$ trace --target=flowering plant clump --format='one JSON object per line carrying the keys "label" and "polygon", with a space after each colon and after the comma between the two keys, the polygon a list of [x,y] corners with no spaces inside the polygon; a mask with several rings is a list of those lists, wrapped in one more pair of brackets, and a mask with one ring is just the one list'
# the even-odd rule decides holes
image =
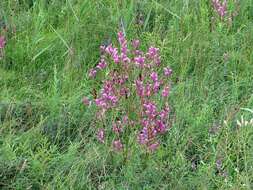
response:
{"label": "flowering plant clump", "polygon": [[169,121],[168,121],[170,109],[168,103],[168,99],[170,92],[170,84],[169,79],[172,73],[171,69],[167,67],[161,68],[161,59],[158,48],[151,46],[146,53],[140,50],[140,40],[133,40],[130,47],[122,31],[118,33],[119,48],[115,47],[111,44],[107,47],[103,46],[100,47],[101,53],[101,59],[95,68],[90,69],[88,74],[90,78],[102,78],[101,83],[101,89],[97,94],[96,90],[92,100],[86,97],[83,98],[84,105],[89,106],[93,104],[97,107],[97,122],[103,123],[103,127],[99,127],[97,134],[97,138],[100,143],[110,143],[112,147],[115,151],[119,151],[128,150],[130,140],[133,134],[135,140],[147,150],[151,152],[155,151],[159,146],[159,136],[165,134],[169,128]]}
{"label": "flowering plant clump", "polygon": [[236,8],[237,9],[232,12],[228,10],[228,4],[227,0],[223,0],[223,2],[222,2],[219,0],[211,0],[214,12],[216,12],[216,13],[222,21],[227,22],[230,26],[232,23],[233,18],[237,16],[238,15],[239,7],[239,2],[236,0],[234,2]]}
{"label": "flowering plant clump", "polygon": [[224,18],[226,16],[227,12],[227,2],[228,1],[224,0],[222,4],[220,1],[221,0],[212,0],[212,2],[215,12],[222,18]]}

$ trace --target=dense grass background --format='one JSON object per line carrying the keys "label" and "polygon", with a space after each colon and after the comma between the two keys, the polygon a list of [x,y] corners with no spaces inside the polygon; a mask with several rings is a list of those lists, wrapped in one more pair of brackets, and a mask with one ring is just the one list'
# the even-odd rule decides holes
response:
{"label": "dense grass background", "polygon": [[[5,22],[8,32],[0,31],[8,38],[4,57],[0,62],[0,189],[179,189],[253,189],[253,126],[238,127],[235,121],[243,115],[245,119],[252,119],[252,114],[239,108],[252,108],[253,104],[253,0],[241,0],[239,14],[233,21],[233,25],[229,28],[219,24],[211,25],[210,21],[213,14],[209,0],[57,0],[0,0],[0,10],[1,28]],[[83,96],[89,94],[93,86],[87,77],[87,71],[99,61],[99,45],[110,41],[115,42],[121,17],[124,21],[128,39],[139,38],[143,44],[143,49],[150,45],[157,45],[161,50],[163,64],[173,67],[173,87],[170,99],[173,126],[169,133],[162,138],[163,145],[157,152],[149,157],[147,163],[143,165],[143,160],[138,148],[134,149],[129,161],[122,166],[120,155],[111,156],[111,152],[95,140],[95,128],[92,126],[94,111],[83,106],[81,102]],[[230,10],[235,9],[230,0]],[[224,53],[228,53],[228,59],[224,59]],[[221,161],[221,169],[216,168]]]}

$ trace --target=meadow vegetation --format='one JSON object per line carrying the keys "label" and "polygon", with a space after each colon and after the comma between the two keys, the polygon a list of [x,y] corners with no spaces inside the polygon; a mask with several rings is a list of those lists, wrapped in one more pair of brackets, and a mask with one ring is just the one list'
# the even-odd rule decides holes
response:
{"label": "meadow vegetation", "polygon": [[[5,45],[0,38],[0,189],[148,189],[201,189],[211,189],[248,190],[253,189],[253,67],[253,0],[228,0],[226,14],[219,8],[223,5],[215,4],[208,0],[35,0],[0,0],[0,36],[4,36]],[[155,71],[161,76],[164,68],[172,68],[172,74],[169,79],[170,88],[168,102],[170,111],[168,119],[168,131],[159,137],[159,147],[154,151],[148,151],[137,142],[137,131],[127,133],[126,137],[131,145],[127,153],[123,151],[117,151],[109,144],[99,142],[97,135],[99,127],[96,116],[99,109],[91,103],[83,102],[85,97],[92,99],[99,95],[103,78],[90,78],[89,73],[100,61],[102,45],[106,47],[111,44],[118,46],[118,31],[123,32],[130,46],[131,40],[137,39],[141,42],[140,49],[147,53],[150,47],[158,47],[162,66]],[[110,129],[117,118],[117,110],[107,116],[103,128]],[[136,104],[138,95],[130,99],[125,105]],[[163,104],[163,99],[156,96],[153,101]],[[109,63],[112,71],[117,65]],[[117,144],[116,150],[123,148]]]}

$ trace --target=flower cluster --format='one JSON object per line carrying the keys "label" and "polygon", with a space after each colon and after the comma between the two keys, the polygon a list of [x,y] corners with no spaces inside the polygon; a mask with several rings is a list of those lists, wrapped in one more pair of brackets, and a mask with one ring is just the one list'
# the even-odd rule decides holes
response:
{"label": "flower cluster", "polygon": [[4,48],[6,43],[5,38],[4,36],[0,36],[0,49],[3,49]]}
{"label": "flower cluster", "polygon": [[3,50],[6,44],[6,41],[4,36],[0,36],[0,60],[2,56],[3,58]]}
{"label": "flower cluster", "polygon": [[[220,1],[222,0],[211,0],[213,7],[214,12],[216,12],[219,17],[222,21],[226,21],[228,25],[232,26],[231,25],[234,17],[236,17],[238,15],[239,9],[240,7],[239,2],[240,1],[236,0],[233,1],[235,9],[234,11],[229,11],[228,8],[228,4],[227,0],[223,0],[223,2]],[[214,17],[213,18],[214,20]]]}
{"label": "flower cluster", "polygon": [[222,19],[226,16],[227,12],[227,0],[224,0],[222,4],[220,1],[221,0],[212,0],[212,3],[215,11]]}
{"label": "flower cluster", "polygon": [[[101,89],[92,101],[85,97],[83,99],[83,104],[87,106],[94,104],[98,109],[97,116],[107,123],[111,123],[109,127],[99,129],[97,133],[98,142],[105,143],[109,136],[114,137],[112,141],[112,146],[115,151],[119,151],[124,150],[124,145],[129,139],[129,135],[137,134],[137,142],[145,147],[151,152],[155,151],[159,146],[159,136],[166,133],[169,127],[168,119],[170,110],[168,104],[168,97],[170,93],[170,87],[169,78],[173,71],[168,67],[162,68],[163,72],[159,72],[161,65],[161,58],[159,54],[159,48],[151,46],[146,53],[140,50],[140,40],[133,40],[129,48],[128,43],[123,33],[118,33],[119,48],[115,47],[111,44],[106,47],[100,46],[101,54],[101,58],[98,64],[90,70],[88,74],[90,78],[95,78],[100,71],[103,76]],[[107,116],[106,118],[106,113],[113,113],[118,116],[112,123]]]}

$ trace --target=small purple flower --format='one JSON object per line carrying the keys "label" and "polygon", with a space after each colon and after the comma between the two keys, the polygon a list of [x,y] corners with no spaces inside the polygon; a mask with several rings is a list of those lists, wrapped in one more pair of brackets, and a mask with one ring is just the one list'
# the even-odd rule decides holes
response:
{"label": "small purple flower", "polygon": [[143,120],[142,118],[141,125],[145,128],[146,126],[146,128],[150,125],[150,121],[148,119],[144,118]]}
{"label": "small purple flower", "polygon": [[137,50],[137,49],[133,51],[133,53],[136,57],[141,56],[143,56],[143,52],[139,50]]}
{"label": "small purple flower", "polygon": [[108,95],[107,98],[110,102],[111,100],[111,102],[114,106],[118,101],[118,97],[113,95]]}
{"label": "small purple flower", "polygon": [[144,57],[140,56],[134,58],[134,63],[135,61],[136,65],[142,68],[144,67],[145,59]]}
{"label": "small purple flower", "polygon": [[118,40],[120,44],[120,45],[124,44],[126,40],[125,39],[124,34],[121,30],[119,33],[118,31]]}
{"label": "small purple flower", "polygon": [[164,75],[168,77],[171,76],[172,72],[172,69],[170,68],[164,68]]}
{"label": "small purple flower", "polygon": [[162,96],[164,97],[168,97],[170,91],[170,87],[169,86],[165,86],[162,92]]}
{"label": "small purple flower", "polygon": [[130,60],[127,56],[128,51],[127,44],[127,40],[126,40],[123,32],[121,31],[119,32],[118,33],[118,40],[120,44],[121,48],[121,58],[123,62],[128,63],[130,62]]}
{"label": "small purple flower", "polygon": [[154,141],[154,139],[157,134],[157,129],[156,131],[155,127],[149,126],[145,127],[144,126],[138,135],[137,138],[138,143],[142,145],[148,145],[153,139]]}
{"label": "small purple flower", "polygon": [[124,125],[125,124],[126,125],[128,123],[129,119],[127,115],[124,115],[122,119]]}
{"label": "small purple flower", "polygon": [[118,55],[116,54],[114,54],[113,57],[114,62],[117,64],[120,62],[120,59]]}
{"label": "small purple flower", "polygon": [[136,80],[135,82],[137,93],[140,97],[143,97],[144,95],[144,91],[143,82],[140,80]]}
{"label": "small purple flower", "polygon": [[122,53],[121,55],[121,59],[123,63],[130,63],[130,61],[131,61],[129,57],[127,57],[127,55]]}
{"label": "small purple flower", "polygon": [[227,12],[227,2],[228,1],[224,0],[222,4],[220,1],[221,0],[212,0],[212,2],[214,9],[217,13],[222,19],[226,16]]}
{"label": "small purple flower", "polygon": [[112,124],[113,130],[114,133],[118,134],[122,132],[123,130],[121,122],[120,121]]}
{"label": "small purple flower", "polygon": [[113,143],[113,149],[118,152],[122,150],[123,149],[123,145],[120,140],[121,139],[113,141],[112,145]]}
{"label": "small purple flower", "polygon": [[0,49],[3,49],[4,48],[6,43],[5,38],[4,36],[0,36]]}
{"label": "small purple flower", "polygon": [[136,49],[139,47],[140,43],[140,41],[138,40],[133,40],[132,43],[133,48]]}
{"label": "small purple flower", "polygon": [[89,76],[90,78],[94,78],[95,77],[97,72],[96,69],[90,69],[89,72]]}
{"label": "small purple flower", "polygon": [[96,67],[97,68],[101,70],[105,68],[106,68],[107,64],[104,59],[101,59],[101,60]]}
{"label": "small purple flower", "polygon": [[166,126],[161,120],[157,120],[156,123],[156,129],[158,133],[163,134],[166,132]]}
{"label": "small purple flower", "polygon": [[113,47],[112,45],[109,45],[105,50],[106,53],[110,55],[116,64],[118,64],[120,62],[120,58],[118,53],[118,49]]}
{"label": "small purple flower", "polygon": [[160,113],[159,115],[162,121],[163,119],[163,121],[166,120],[168,118],[169,112],[170,111],[169,107],[166,106]]}
{"label": "small purple flower", "polygon": [[120,89],[120,95],[125,97],[129,97],[130,95],[130,90],[127,88],[124,87]]}
{"label": "small purple flower", "polygon": [[154,48],[156,47],[151,46],[148,51],[148,56],[151,58],[155,58],[153,57],[158,56],[159,52],[159,48]]}
{"label": "small purple flower", "polygon": [[161,60],[160,56],[159,56],[155,58],[154,61],[157,66],[160,66],[161,62]]}
{"label": "small purple flower", "polygon": [[153,89],[156,94],[160,89],[161,83],[158,81],[157,80],[154,84]]}
{"label": "small purple flower", "polygon": [[140,144],[144,145],[144,144],[148,143],[148,139],[149,141],[148,136],[148,127],[143,127],[142,131],[138,134],[138,139],[137,139],[139,143]]}
{"label": "small purple flower", "polygon": [[216,161],[216,167],[218,171],[219,169],[219,172],[222,168],[222,161],[223,160],[219,159]]}
{"label": "small purple flower", "polygon": [[159,143],[157,142],[153,143],[152,144],[148,146],[148,149],[152,152],[153,152],[158,149],[159,145]]}
{"label": "small purple flower", "polygon": [[98,141],[102,143],[105,143],[105,133],[104,129],[100,128],[98,131],[97,136]]}
{"label": "small purple flower", "polygon": [[143,104],[144,110],[146,115],[151,119],[155,118],[157,114],[157,108],[155,104],[151,102],[148,102]]}
{"label": "small purple flower", "polygon": [[147,97],[151,96],[152,90],[152,85],[149,83],[147,83],[145,90],[145,94]]}
{"label": "small purple flower", "polygon": [[126,41],[123,45],[122,43],[123,46],[121,47],[121,51],[123,55],[127,55],[127,51],[128,52]]}
{"label": "small purple flower", "polygon": [[156,82],[158,81],[158,74],[156,72],[152,72],[150,76],[153,81]]}
{"label": "small purple flower", "polygon": [[96,100],[95,98],[95,103],[98,107],[106,109],[107,107],[107,105],[105,101],[101,98],[97,98]]}

